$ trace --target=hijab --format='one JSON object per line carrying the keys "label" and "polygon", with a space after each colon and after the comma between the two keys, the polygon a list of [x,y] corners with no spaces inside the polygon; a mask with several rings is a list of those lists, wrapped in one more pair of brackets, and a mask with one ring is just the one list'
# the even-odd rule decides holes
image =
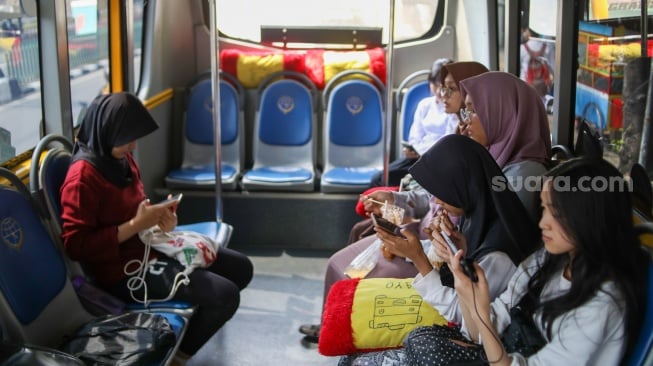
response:
{"label": "hijab", "polygon": [[551,156],[551,138],[548,120],[544,105],[541,98],[534,89],[524,81],[509,73],[496,71],[486,73],[466,79],[460,82],[460,87],[463,98],[469,93],[474,105],[474,109],[487,136],[488,150],[500,167],[526,160],[531,160],[546,164]]}
{"label": "hijab", "polygon": [[[456,62],[448,64],[442,66],[440,73],[440,80],[443,86],[445,84],[445,80],[448,74],[451,74],[456,84],[460,87],[460,82],[463,80],[473,76],[488,72],[488,68],[481,64],[477,62],[471,61],[464,61],[462,62]],[[463,101],[460,107],[462,108],[464,105],[464,95],[463,97]]]}
{"label": "hijab", "polygon": [[138,98],[128,93],[122,92],[95,97],[85,114],[73,149],[73,161],[82,160],[89,162],[110,182],[119,187],[125,187],[132,183],[132,175],[130,165],[126,158],[116,159],[111,154],[113,147],[124,145],[136,140],[149,134],[157,129],[158,125]]}
{"label": "hijab", "polygon": [[493,158],[484,147],[468,137],[460,135],[447,135],[434,144],[409,170],[414,179],[432,195],[449,204],[464,210],[462,231],[467,241],[467,257],[476,260],[491,252],[500,251],[508,255],[516,265],[535,250],[539,243],[540,232],[516,194],[504,185],[493,183],[493,177],[501,177],[506,181],[501,170]]}

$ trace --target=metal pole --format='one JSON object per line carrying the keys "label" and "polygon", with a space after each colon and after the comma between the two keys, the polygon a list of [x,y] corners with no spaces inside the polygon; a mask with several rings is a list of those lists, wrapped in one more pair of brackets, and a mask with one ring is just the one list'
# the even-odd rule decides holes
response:
{"label": "metal pole", "polygon": [[219,79],[219,40],[217,32],[216,0],[209,0],[210,12],[210,29],[211,67],[213,106],[214,143],[215,155],[215,199],[216,205],[215,218],[217,222],[222,222],[223,215],[223,211],[221,195],[222,194],[221,177],[221,115]]}
{"label": "metal pole", "polygon": [[652,97],[653,93],[653,58],[652,61],[651,67],[649,74],[648,89],[646,101],[645,114],[643,123],[641,141],[640,145],[639,164],[643,166],[649,174],[649,177],[651,174],[651,170],[648,165],[649,163],[649,143],[652,138],[653,129],[651,125],[652,121],[653,105],[652,107],[653,99]]}
{"label": "metal pole", "polygon": [[391,143],[393,110],[393,68],[392,66],[394,42],[394,24],[395,4],[395,0],[390,0],[388,32],[388,42],[386,56],[386,106],[385,115],[384,142],[383,171],[383,185],[387,187],[389,175],[388,168]]}
{"label": "metal pole", "polygon": [[640,13],[641,43],[641,56],[646,58],[648,54],[647,50],[648,30],[648,0],[641,0],[640,5],[640,9],[641,13]]}

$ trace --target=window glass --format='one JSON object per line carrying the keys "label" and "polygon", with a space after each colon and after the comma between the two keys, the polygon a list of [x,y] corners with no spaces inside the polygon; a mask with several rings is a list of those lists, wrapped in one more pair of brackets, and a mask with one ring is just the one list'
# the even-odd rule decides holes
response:
{"label": "window glass", "polygon": [[71,103],[74,119],[73,124],[75,128],[81,122],[79,118],[80,114],[91,101],[99,94],[107,90],[108,76],[108,0],[68,0],[68,28],[71,96]]}
{"label": "window glass", "polygon": [[[638,67],[638,63],[651,64],[642,58],[643,46],[647,48],[648,57],[652,54],[653,43],[649,35],[646,45],[642,42],[641,31],[641,1],[607,0],[590,0],[588,4],[585,20],[579,23],[578,58],[579,69],[577,73],[575,113],[579,122],[586,119],[603,138],[604,156],[623,172],[628,171],[634,162],[638,162],[647,91],[648,72],[642,67]],[[652,14],[653,4],[649,2],[648,15]],[[649,15],[648,30],[652,29],[653,24]]]}
{"label": "window glass", "polygon": [[[36,17],[22,14],[18,1],[0,0],[0,6],[4,9],[0,16],[0,164],[21,153],[34,147],[40,139],[40,124],[42,117],[42,110],[40,90],[40,63],[38,30]],[[5,11],[13,6],[15,11]]]}
{"label": "window glass", "polygon": [[[282,0],[274,2],[274,8],[268,0],[247,0],[241,1],[217,0],[217,20],[220,31],[231,37],[248,40],[254,42],[260,42],[260,25],[297,27],[306,26],[377,27],[383,28],[383,42],[387,44],[388,38],[389,0],[333,0],[320,2],[299,0]],[[429,31],[433,27],[437,6],[442,6],[438,0],[395,0],[395,42],[419,38]]]}

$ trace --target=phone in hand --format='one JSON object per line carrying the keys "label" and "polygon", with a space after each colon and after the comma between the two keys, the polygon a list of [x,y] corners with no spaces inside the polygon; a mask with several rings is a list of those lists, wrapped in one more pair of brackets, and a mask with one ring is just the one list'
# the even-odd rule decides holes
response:
{"label": "phone in hand", "polygon": [[388,220],[384,218],[373,213],[372,212],[371,217],[374,224],[374,225],[380,227],[386,231],[396,236],[404,237],[401,233],[401,228],[395,224]]}
{"label": "phone in hand", "polygon": [[401,144],[403,147],[413,152],[417,152],[416,151],[414,147],[414,146],[406,141],[402,141]]}
{"label": "phone in hand", "polygon": [[[460,261],[460,264],[464,273],[474,282],[478,282],[478,277],[474,269],[471,259],[463,257]],[[458,249],[449,236],[443,231],[441,231],[440,234],[443,237],[449,248],[454,254],[458,251]]]}
{"label": "phone in hand", "polygon": [[175,195],[160,202],[158,203],[161,204],[166,205],[166,204],[174,202],[180,202],[183,197],[183,193],[179,193]]}

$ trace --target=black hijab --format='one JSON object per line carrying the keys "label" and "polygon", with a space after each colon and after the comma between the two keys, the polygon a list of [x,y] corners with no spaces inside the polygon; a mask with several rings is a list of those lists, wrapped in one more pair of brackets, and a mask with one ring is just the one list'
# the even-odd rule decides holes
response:
{"label": "black hijab", "polygon": [[[533,222],[516,194],[507,188],[507,180],[487,149],[471,139],[460,135],[448,135],[439,140],[410,168],[409,172],[419,184],[435,197],[450,205],[460,208],[464,211],[462,231],[467,241],[467,257],[477,260],[490,252],[499,251],[506,253],[516,265],[535,250],[539,243],[540,233],[537,225]],[[493,184],[493,177],[501,177],[504,184]]]}
{"label": "black hijab", "polygon": [[138,98],[128,93],[123,92],[99,96],[94,99],[85,114],[75,142],[72,161],[83,160],[90,162],[109,182],[119,187],[127,187],[132,181],[131,170],[127,159],[116,159],[111,154],[113,147],[124,145],[136,140],[149,134],[157,129],[158,125]]}

